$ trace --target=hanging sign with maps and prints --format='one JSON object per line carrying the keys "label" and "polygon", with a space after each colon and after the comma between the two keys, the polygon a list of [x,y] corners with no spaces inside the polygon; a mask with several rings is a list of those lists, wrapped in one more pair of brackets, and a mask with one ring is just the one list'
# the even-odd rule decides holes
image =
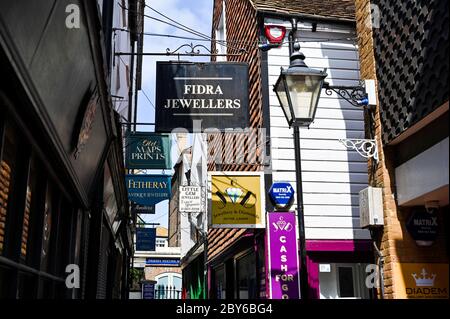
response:
{"label": "hanging sign with maps and prints", "polygon": [[159,134],[143,132],[132,132],[127,134],[126,139],[126,167],[129,169],[169,169],[172,167],[171,158],[171,140],[169,134]]}
{"label": "hanging sign with maps and prints", "polygon": [[194,129],[193,120],[201,121],[201,129],[210,128],[221,130],[229,128],[245,128],[249,126],[248,106],[249,102],[248,83],[248,65],[244,63],[233,63],[229,62],[211,63],[165,62],[158,61],[157,66],[156,99],[156,132],[169,133],[176,128],[183,128],[192,133]]}

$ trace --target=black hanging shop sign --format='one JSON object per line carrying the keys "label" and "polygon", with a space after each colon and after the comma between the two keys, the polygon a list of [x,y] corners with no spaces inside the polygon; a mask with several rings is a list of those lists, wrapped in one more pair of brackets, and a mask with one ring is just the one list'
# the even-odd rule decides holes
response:
{"label": "black hanging shop sign", "polygon": [[232,63],[228,62],[212,63],[166,62],[157,62],[156,107],[156,132],[165,133],[170,133],[176,128],[182,128],[194,133],[194,121],[201,121],[201,129],[214,129],[223,130],[231,128],[245,128],[249,126],[249,116],[248,107],[249,101],[248,84],[249,80],[248,71],[248,65],[244,63]]}

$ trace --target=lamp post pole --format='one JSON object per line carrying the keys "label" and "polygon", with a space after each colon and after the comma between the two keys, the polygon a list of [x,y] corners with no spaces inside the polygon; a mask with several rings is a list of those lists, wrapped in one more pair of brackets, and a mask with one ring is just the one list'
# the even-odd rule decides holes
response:
{"label": "lamp post pole", "polygon": [[[306,245],[305,234],[304,213],[303,196],[302,181],[301,149],[300,142],[300,129],[298,125],[293,125],[294,135],[294,146],[295,154],[296,172],[297,206],[297,213],[299,237],[300,253],[300,285],[301,299],[308,299],[308,278],[306,256]],[[294,51],[295,34],[297,31],[297,18],[291,19],[292,29],[288,35],[289,43],[289,50],[291,56]]]}
{"label": "lamp post pole", "polygon": [[295,155],[296,171],[297,205],[297,209],[298,227],[299,233],[300,255],[300,283],[301,299],[308,299],[308,276],[307,272],[306,251],[305,229],[304,218],[303,192],[302,185],[302,169],[301,160],[300,137],[300,130],[299,126],[294,125],[293,129],[294,131],[294,143]]}

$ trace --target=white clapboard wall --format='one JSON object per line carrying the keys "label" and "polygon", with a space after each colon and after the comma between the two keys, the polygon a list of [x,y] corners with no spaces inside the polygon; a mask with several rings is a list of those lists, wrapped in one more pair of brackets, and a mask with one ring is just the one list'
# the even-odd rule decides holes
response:
{"label": "white clapboard wall", "polygon": [[[354,151],[348,150],[339,142],[339,138],[364,138],[364,128],[363,111],[335,95],[327,96],[323,90],[314,122],[309,129],[301,129],[301,144],[303,191],[305,214],[306,238],[335,240],[350,239],[370,239],[369,232],[359,228],[359,216],[358,197],[359,191],[367,187],[368,182],[367,169],[367,160]],[[328,69],[328,81],[332,85],[357,85],[359,80],[359,60],[357,46],[354,40],[355,34],[353,29],[328,25],[320,27],[317,32],[303,31],[297,33],[301,42],[301,50],[306,56],[306,64],[312,68]],[[278,49],[273,49],[268,52],[268,62],[270,106],[271,145],[273,181],[287,181],[296,187],[296,180],[293,141],[293,130],[289,129],[275,93],[273,87],[280,73],[280,67],[289,67],[289,48],[285,46]]]}

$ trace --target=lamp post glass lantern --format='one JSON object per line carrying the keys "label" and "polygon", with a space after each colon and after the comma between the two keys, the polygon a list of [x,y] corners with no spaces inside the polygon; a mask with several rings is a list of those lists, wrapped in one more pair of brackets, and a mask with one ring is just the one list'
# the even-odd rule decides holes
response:
{"label": "lamp post glass lantern", "polygon": [[305,56],[300,51],[300,46],[297,42],[294,46],[294,52],[290,58],[290,65],[288,69],[282,69],[280,76],[275,84],[274,89],[289,125],[290,126],[308,126],[313,122],[324,81],[327,76],[326,71],[311,69],[304,63]]}
{"label": "lamp post glass lantern", "polygon": [[299,233],[300,251],[300,287],[302,299],[308,299],[308,280],[306,254],[306,247],[303,198],[302,181],[302,176],[300,144],[300,126],[308,126],[313,122],[321,92],[327,74],[325,70],[321,71],[308,68],[304,62],[305,57],[300,51],[300,45],[296,42],[293,46],[292,54],[290,58],[290,67],[286,70],[282,68],[280,76],[275,85],[274,88],[288,123],[289,127],[293,127],[296,175],[297,212]]}

